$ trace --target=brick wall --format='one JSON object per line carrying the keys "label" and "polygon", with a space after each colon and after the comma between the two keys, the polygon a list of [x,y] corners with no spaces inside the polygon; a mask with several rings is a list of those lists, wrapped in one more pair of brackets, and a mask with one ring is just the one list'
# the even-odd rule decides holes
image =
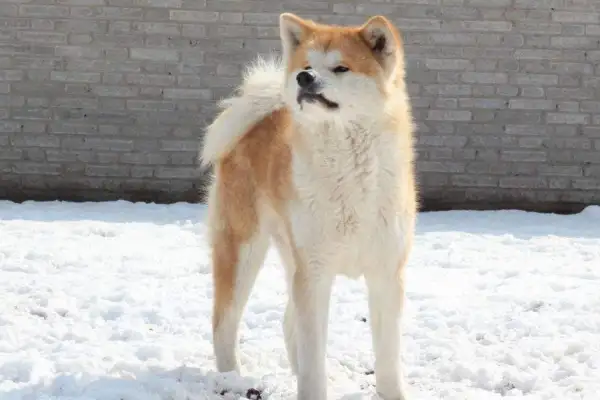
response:
{"label": "brick wall", "polygon": [[408,55],[408,79],[419,129],[419,170],[423,197],[427,206],[565,208],[600,201],[600,3],[596,0],[373,0],[369,2],[294,0],[11,0],[0,2],[0,197],[16,199],[126,199],[167,201],[196,199],[203,179],[195,166],[201,129],[212,115],[214,102],[236,86],[242,63],[257,54],[279,49],[277,22],[280,11],[291,11],[310,18],[333,23],[362,23],[370,15],[383,14],[392,18],[403,31]]}

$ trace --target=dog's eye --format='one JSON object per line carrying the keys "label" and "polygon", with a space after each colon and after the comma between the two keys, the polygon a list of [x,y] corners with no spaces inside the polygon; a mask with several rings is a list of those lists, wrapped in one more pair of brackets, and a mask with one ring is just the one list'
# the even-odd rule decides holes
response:
{"label": "dog's eye", "polygon": [[309,65],[310,66],[307,66],[303,69],[305,70],[309,70],[313,68]]}
{"label": "dog's eye", "polygon": [[345,72],[349,71],[349,68],[340,65],[340,66],[335,67],[332,71],[333,72],[336,74],[344,73]]}

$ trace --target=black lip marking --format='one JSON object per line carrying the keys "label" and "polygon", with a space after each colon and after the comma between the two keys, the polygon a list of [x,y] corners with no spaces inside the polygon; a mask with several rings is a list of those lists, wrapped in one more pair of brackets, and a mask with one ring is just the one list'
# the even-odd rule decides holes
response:
{"label": "black lip marking", "polygon": [[302,107],[302,102],[305,101],[309,103],[319,102],[327,108],[330,109],[335,109],[339,108],[339,104],[328,99],[320,93],[308,92],[304,91],[300,91],[297,97],[297,101]]}

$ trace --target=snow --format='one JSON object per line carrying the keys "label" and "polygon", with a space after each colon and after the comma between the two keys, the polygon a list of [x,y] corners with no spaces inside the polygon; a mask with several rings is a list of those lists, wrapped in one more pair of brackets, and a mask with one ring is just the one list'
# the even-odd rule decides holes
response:
{"label": "snow", "polygon": [[[295,387],[284,351],[281,322],[286,296],[278,255],[271,250],[244,315],[241,333],[242,376],[215,373],[212,350],[210,316],[212,291],[209,260],[205,238],[205,206],[187,204],[163,205],[135,204],[121,201],[106,203],[0,203],[0,400],[179,400],[243,398],[250,387],[261,391],[263,400],[294,399]],[[597,399],[600,392],[600,207],[590,207],[577,215],[565,216],[508,211],[488,212],[461,211],[424,213],[419,216],[416,245],[407,270],[407,297],[403,341],[406,371],[413,399],[498,399],[504,396],[521,399]],[[373,396],[372,354],[364,282],[339,278],[334,289],[327,359],[331,399],[358,400]]]}

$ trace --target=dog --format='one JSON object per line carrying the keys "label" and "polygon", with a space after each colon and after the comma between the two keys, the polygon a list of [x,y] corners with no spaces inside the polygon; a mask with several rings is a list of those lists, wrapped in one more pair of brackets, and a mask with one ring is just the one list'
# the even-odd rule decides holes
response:
{"label": "dog", "polygon": [[236,93],[222,101],[218,113],[206,129],[200,157],[203,165],[214,167],[207,194],[209,239],[212,255],[214,294],[212,322],[214,350],[218,372],[239,371],[238,338],[241,317],[271,241],[277,249],[285,269],[289,296],[283,320],[284,340],[289,361],[297,382],[297,400],[327,400],[327,390],[325,361],[330,300],[333,282],[339,274],[355,279],[365,277],[375,362],[374,371],[377,393],[383,400],[406,400],[407,394],[400,351],[401,323],[404,294],[404,270],[412,247],[418,204],[414,163],[412,110],[406,88],[403,44],[399,30],[384,16],[367,17],[363,25],[341,26],[315,22],[291,13],[281,13],[279,23],[282,51],[280,57],[260,58],[248,64]]}

